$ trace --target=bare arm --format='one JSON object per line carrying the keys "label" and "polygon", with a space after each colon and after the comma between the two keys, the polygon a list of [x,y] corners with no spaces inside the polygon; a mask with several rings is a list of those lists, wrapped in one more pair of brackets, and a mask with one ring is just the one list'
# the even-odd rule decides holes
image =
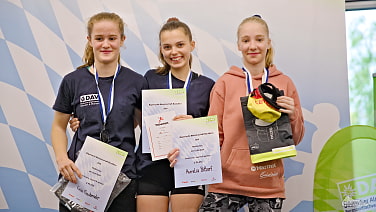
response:
{"label": "bare arm", "polygon": [[136,108],[134,112],[134,121],[135,125],[134,123],[135,127],[134,125],[135,128],[139,125],[141,129],[142,125],[142,115],[140,110]]}
{"label": "bare arm", "polygon": [[51,135],[52,145],[55,153],[56,161],[59,171],[64,178],[76,184],[77,180],[75,174],[76,173],[78,177],[82,177],[81,173],[72,160],[68,159],[67,149],[68,141],[67,137],[66,132],[67,125],[70,118],[70,114],[66,114],[56,111],[54,115],[54,119],[52,124]]}

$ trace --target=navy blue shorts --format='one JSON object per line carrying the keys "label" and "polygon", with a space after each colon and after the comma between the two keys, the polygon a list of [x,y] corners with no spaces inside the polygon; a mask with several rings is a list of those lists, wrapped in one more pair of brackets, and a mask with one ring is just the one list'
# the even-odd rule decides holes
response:
{"label": "navy blue shorts", "polygon": [[165,159],[156,162],[149,166],[145,168],[143,172],[143,176],[139,179],[138,184],[137,195],[160,195],[167,196],[175,194],[199,194],[203,196],[205,195],[205,189],[203,185],[178,188],[175,188],[174,181],[174,172],[173,168],[169,167],[169,160]]}

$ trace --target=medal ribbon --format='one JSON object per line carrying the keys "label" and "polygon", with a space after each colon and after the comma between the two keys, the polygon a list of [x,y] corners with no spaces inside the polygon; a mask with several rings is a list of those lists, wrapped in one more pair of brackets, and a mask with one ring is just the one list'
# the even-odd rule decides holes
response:
{"label": "medal ribbon", "polygon": [[[190,85],[192,74],[191,70],[189,73],[190,74],[188,74],[184,84],[184,85],[183,89],[184,87],[187,91]],[[172,83],[172,76],[171,71],[169,71],[168,80],[168,89],[172,89],[173,88]]]}
{"label": "medal ribbon", "polygon": [[[242,69],[243,71],[246,75],[246,82],[248,90],[248,94],[250,94],[253,90],[254,89],[252,83],[252,78],[250,73],[244,66]],[[262,83],[264,83],[268,82],[269,73],[268,69],[264,68],[264,75],[262,77]]]}
{"label": "medal ribbon", "polygon": [[99,77],[95,67],[93,64],[93,66],[97,88],[99,98],[100,108],[102,120],[104,124],[105,125],[107,117],[111,110],[112,110],[114,98],[114,82],[120,70],[121,67],[118,63],[117,68],[115,74],[113,78],[112,83],[110,89],[108,100],[107,108],[107,112],[106,113],[104,101],[101,93],[99,88],[98,81]]}

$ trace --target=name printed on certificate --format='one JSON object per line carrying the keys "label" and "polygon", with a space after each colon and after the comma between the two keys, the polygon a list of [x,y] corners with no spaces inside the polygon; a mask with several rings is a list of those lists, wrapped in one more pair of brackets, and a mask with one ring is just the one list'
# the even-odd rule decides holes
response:
{"label": "name printed on certificate", "polygon": [[120,149],[88,136],[85,141],[78,157],[75,163],[83,175],[81,179],[79,177],[76,184],[69,182],[61,195],[80,205],[90,210],[97,211],[104,211],[119,174],[124,163],[128,153]]}
{"label": "name printed on certificate", "polygon": [[179,154],[177,158],[178,161],[174,167],[175,179],[175,187],[183,187],[207,184],[222,183],[222,175],[219,140],[218,125],[217,116],[209,116],[207,117],[203,117],[178,121],[174,121],[172,129],[173,147],[179,148]]}
{"label": "name printed on certificate", "polygon": [[156,89],[142,90],[142,150],[143,153],[151,153],[147,132],[145,124],[144,117],[154,115],[165,112],[171,111],[175,111],[176,115],[187,115],[187,105],[186,88],[180,88],[178,89]]}
{"label": "name printed on certificate", "polygon": [[168,111],[170,112],[160,113],[155,115],[149,116],[144,117],[145,124],[146,126],[149,143],[151,155],[153,161],[166,158],[168,153],[172,148],[171,128],[171,124],[173,121],[173,119],[176,115],[174,111]]}

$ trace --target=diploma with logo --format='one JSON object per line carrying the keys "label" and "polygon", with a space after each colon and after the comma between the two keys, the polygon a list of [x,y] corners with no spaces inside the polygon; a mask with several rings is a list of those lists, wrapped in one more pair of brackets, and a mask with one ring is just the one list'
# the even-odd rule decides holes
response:
{"label": "diploma with logo", "polygon": [[142,133],[142,153],[151,153],[149,138],[148,137],[147,130],[145,122],[145,117],[162,113],[170,111],[175,111],[176,115],[187,115],[187,106],[186,89],[182,88],[178,89],[151,89],[142,91]]}
{"label": "diploma with logo", "polygon": [[222,182],[222,174],[220,153],[220,149],[218,129],[217,116],[208,116],[199,118],[189,119],[178,121],[174,121],[172,129],[173,146],[179,148],[179,154],[177,158],[178,161],[174,167],[175,179],[175,187],[182,187],[207,184],[220,183]]}
{"label": "diploma with logo", "polygon": [[166,112],[153,115],[144,117],[144,121],[146,126],[149,143],[151,156],[153,161],[166,158],[168,153],[172,148],[171,125],[175,116],[176,116],[175,111],[170,111]]}
{"label": "diploma with logo", "polygon": [[76,184],[69,182],[62,194],[63,196],[80,205],[90,210],[97,211],[104,211],[107,203],[128,153],[122,150],[88,136],[85,141],[85,142],[75,163],[83,175],[81,179],[79,177]]}

